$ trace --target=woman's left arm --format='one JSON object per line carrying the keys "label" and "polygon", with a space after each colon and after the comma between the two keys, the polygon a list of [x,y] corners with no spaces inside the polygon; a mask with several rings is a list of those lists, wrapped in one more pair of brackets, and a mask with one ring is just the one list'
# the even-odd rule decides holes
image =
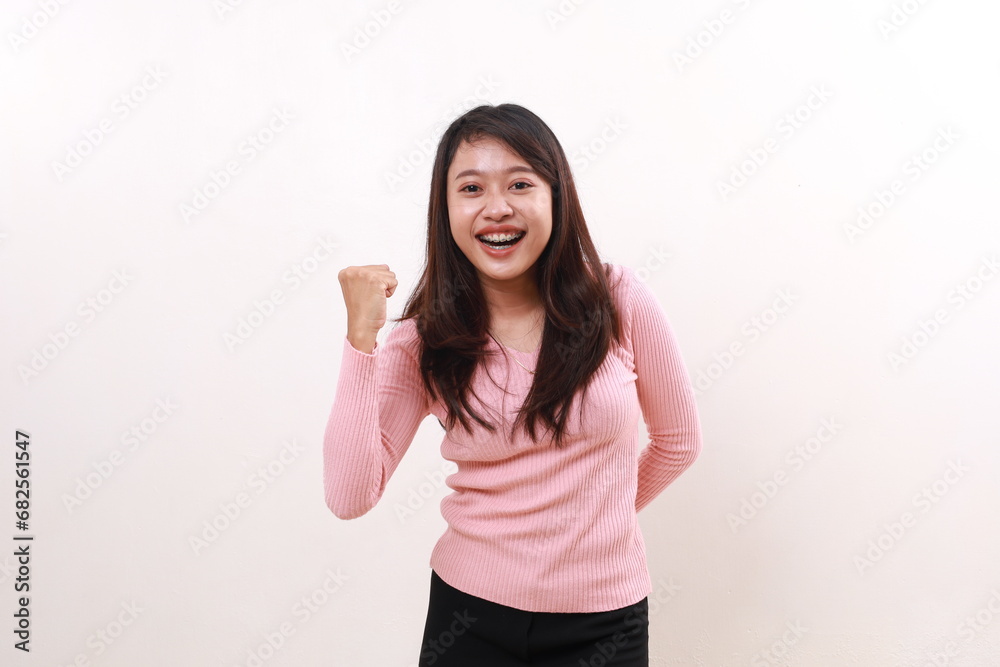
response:
{"label": "woman's left arm", "polygon": [[636,499],[636,512],[640,511],[654,499],[674,480],[695,461],[702,449],[702,434],[693,389],[676,338],[663,309],[653,292],[629,269],[631,286],[627,314],[634,358],[638,398],[650,439],[638,459],[638,485]]}

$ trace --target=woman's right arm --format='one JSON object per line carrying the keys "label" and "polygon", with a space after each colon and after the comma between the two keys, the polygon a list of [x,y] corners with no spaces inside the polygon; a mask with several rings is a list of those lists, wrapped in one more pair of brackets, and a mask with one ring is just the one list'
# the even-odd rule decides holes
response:
{"label": "woman's right arm", "polygon": [[385,322],[385,301],[395,288],[395,279],[386,265],[349,267],[341,272],[340,279],[348,309],[348,334],[343,339],[342,360],[335,397],[324,436],[323,453],[324,487],[327,506],[340,519],[357,518],[368,512],[383,495],[386,485],[412,441],[418,427],[429,412],[429,401],[419,373],[419,338],[412,320],[405,320],[391,331],[382,346],[375,342],[375,335]]}

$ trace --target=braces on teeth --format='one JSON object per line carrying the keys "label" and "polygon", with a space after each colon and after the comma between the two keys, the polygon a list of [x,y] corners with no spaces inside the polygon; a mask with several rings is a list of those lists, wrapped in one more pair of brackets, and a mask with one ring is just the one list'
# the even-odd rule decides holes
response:
{"label": "braces on teeth", "polygon": [[517,241],[524,236],[524,232],[517,232],[513,233],[508,233],[481,235],[477,237],[482,241],[486,242],[486,244],[499,249],[510,247]]}

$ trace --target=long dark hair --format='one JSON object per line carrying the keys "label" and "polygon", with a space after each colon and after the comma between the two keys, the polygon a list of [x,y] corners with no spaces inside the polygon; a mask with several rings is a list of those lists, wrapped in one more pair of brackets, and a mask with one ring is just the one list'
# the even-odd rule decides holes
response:
{"label": "long dark hair", "polygon": [[603,264],[590,237],[565,153],[553,132],[538,116],[522,106],[510,103],[475,107],[452,122],[439,142],[433,167],[428,209],[426,254],[423,273],[397,322],[418,316],[416,326],[422,342],[420,365],[423,382],[432,399],[441,396],[448,409],[446,429],[450,430],[458,420],[471,435],[470,417],[492,433],[496,427],[477,414],[469,400],[471,380],[478,364],[487,354],[489,311],[476,269],[454,241],[450,228],[447,201],[447,173],[459,144],[485,137],[496,139],[521,157],[550,184],[552,192],[552,232],[536,264],[538,289],[545,311],[542,340],[532,386],[511,429],[511,437],[519,425],[526,427],[535,442],[537,421],[549,428],[557,446],[562,448],[569,408],[578,389],[585,393],[592,378],[604,360],[613,340],[621,341],[622,327],[609,287],[611,267]]}

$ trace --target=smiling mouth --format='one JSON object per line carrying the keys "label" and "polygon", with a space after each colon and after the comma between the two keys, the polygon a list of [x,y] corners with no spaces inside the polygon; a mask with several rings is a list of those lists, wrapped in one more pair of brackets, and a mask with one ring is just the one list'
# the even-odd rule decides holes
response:
{"label": "smiling mouth", "polygon": [[495,240],[490,240],[483,236],[476,237],[481,243],[493,249],[502,250],[511,247],[515,245],[526,236],[526,232],[511,233],[496,235],[495,234],[485,235]]}

